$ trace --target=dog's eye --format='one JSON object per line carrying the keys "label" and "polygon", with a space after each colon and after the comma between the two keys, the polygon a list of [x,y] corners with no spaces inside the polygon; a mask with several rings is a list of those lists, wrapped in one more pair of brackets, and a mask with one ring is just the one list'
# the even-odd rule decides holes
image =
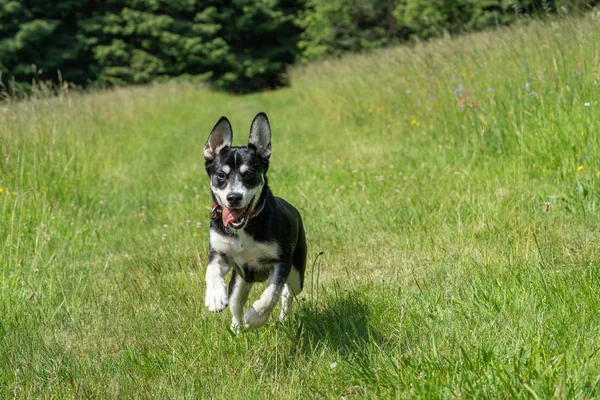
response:
{"label": "dog's eye", "polygon": [[224,172],[220,171],[216,174],[218,179],[222,180],[226,179],[226,174]]}
{"label": "dog's eye", "polygon": [[244,179],[248,179],[252,178],[255,174],[254,171],[248,171],[244,173],[243,176]]}

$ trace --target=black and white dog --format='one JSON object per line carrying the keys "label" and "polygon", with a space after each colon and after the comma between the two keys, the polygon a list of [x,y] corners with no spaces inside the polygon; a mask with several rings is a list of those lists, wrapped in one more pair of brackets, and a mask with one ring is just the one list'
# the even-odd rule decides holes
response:
{"label": "black and white dog", "polygon": [[[281,296],[282,302],[280,320],[284,320],[291,309],[294,297],[300,293],[303,287],[307,248],[301,216],[295,208],[284,200],[274,196],[268,186],[266,177],[271,153],[271,135],[269,122],[265,113],[259,113],[252,122],[247,146],[232,146],[232,127],[227,118],[222,117],[212,130],[204,148],[205,167],[210,179],[213,202],[213,210],[211,215],[209,256],[206,274],[206,307],[213,312],[220,312],[229,304],[232,315],[232,329],[237,332],[241,326],[247,329],[260,327],[266,322]],[[268,279],[268,286],[260,297],[244,315],[243,309],[254,282],[261,282]],[[227,293],[224,277],[230,269],[234,269]]]}

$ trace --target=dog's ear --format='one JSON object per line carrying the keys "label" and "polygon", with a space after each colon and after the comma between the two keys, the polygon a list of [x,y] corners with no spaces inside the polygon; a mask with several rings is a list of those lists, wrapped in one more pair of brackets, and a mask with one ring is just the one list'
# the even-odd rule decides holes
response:
{"label": "dog's ear", "polygon": [[266,160],[270,159],[271,151],[271,132],[269,122],[267,116],[263,111],[262,113],[257,114],[251,125],[248,146],[255,149],[259,156]]}
{"label": "dog's ear", "polygon": [[212,130],[204,147],[204,156],[206,161],[211,161],[216,157],[223,148],[231,146],[232,142],[232,136],[233,136],[231,124],[227,118],[222,116]]}

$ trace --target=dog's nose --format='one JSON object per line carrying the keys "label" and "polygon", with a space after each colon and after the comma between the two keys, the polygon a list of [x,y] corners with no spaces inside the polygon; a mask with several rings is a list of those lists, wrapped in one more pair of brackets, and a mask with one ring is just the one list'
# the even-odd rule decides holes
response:
{"label": "dog's nose", "polygon": [[226,196],[227,200],[231,206],[235,206],[239,204],[241,201],[243,197],[244,196],[240,193],[230,193]]}

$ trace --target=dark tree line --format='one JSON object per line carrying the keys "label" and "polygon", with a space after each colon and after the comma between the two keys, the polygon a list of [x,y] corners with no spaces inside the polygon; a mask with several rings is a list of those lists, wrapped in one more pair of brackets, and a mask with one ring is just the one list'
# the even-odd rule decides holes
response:
{"label": "dark tree line", "polygon": [[5,83],[13,77],[18,82],[30,82],[34,79],[59,79],[58,70],[63,80],[82,85],[97,83],[110,84],[143,83],[170,77],[187,77],[208,81],[221,88],[233,91],[248,91],[281,85],[285,66],[294,62],[299,51],[296,45],[301,31],[292,21],[303,6],[302,1],[178,0],[0,0],[0,68]]}
{"label": "dark tree line", "polygon": [[169,78],[192,79],[206,81],[218,88],[238,93],[285,85],[285,67],[299,60],[311,60],[379,47],[415,38],[426,39],[447,32],[453,34],[509,24],[531,15],[555,13],[562,10],[583,9],[594,5],[597,1],[532,0],[215,0],[0,0],[0,91],[13,81],[26,87],[35,81],[67,81],[81,86],[101,85],[140,84]]}

